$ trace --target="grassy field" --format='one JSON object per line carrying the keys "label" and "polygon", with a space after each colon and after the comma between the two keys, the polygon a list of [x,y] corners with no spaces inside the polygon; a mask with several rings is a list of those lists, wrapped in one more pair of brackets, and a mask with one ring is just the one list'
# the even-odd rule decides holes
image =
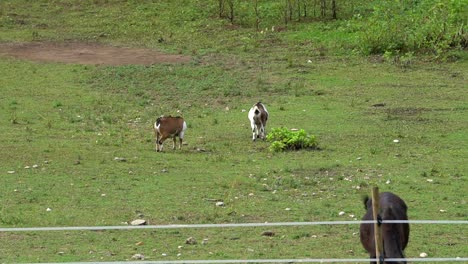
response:
{"label": "grassy field", "polygon": [[[35,62],[0,57],[0,144],[0,227],[98,226],[121,225],[138,218],[146,219],[151,224],[182,224],[359,220],[364,213],[362,198],[374,186],[400,195],[408,204],[410,220],[467,220],[467,170],[468,144],[466,58],[445,64],[414,59],[408,66],[384,62],[378,57],[359,57],[329,43],[352,41],[353,35],[323,30],[320,24],[292,26],[286,31],[261,34],[244,27],[232,28],[226,22],[212,17],[212,8],[204,8],[200,1],[181,1],[138,4],[134,1],[4,1],[0,4],[0,43],[39,41],[52,42],[97,42],[116,46],[143,47],[192,56],[191,63],[144,66],[98,66]],[[0,263],[21,262],[114,261],[130,260],[134,254],[143,254],[147,260],[291,258],[366,258],[367,254],[359,243],[359,225],[341,226],[115,231],[0,232]],[[267,142],[251,142],[251,133],[246,111],[260,99],[271,113],[267,129],[279,127],[301,128],[317,137],[320,150],[271,153]],[[417,257],[424,251],[431,257],[467,257],[467,227],[450,225],[416,225],[412,228],[406,256]],[[188,124],[184,149],[173,151],[168,140],[163,153],[155,153],[152,124],[160,114],[183,114]],[[185,245],[187,237],[194,237],[198,244]],[[260,236],[266,229],[276,233],[273,237]],[[215,200],[224,200],[225,207],[215,207]],[[304,41],[314,31],[317,37]]]}

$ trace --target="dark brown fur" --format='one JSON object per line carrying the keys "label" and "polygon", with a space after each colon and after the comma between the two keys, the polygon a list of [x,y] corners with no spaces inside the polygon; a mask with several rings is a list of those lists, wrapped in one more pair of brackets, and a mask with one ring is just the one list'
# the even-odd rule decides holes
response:
{"label": "dark brown fur", "polygon": [[[384,251],[384,258],[404,258],[404,250],[408,244],[410,228],[408,223],[399,223],[389,224],[382,224],[382,232]],[[379,214],[382,220],[408,220],[407,213],[407,207],[405,203],[401,198],[394,194],[389,192],[382,192],[379,197],[379,206],[380,210]],[[376,258],[374,234],[374,224],[361,224],[360,229],[360,239],[363,246],[369,253],[371,259]],[[362,220],[373,220],[372,200],[366,197],[364,203],[367,211]],[[386,263],[407,263],[403,261],[404,262],[383,262]]]}
{"label": "dark brown fur", "polygon": [[156,138],[156,151],[162,151],[163,143],[167,138],[172,137],[173,139],[173,149],[175,149],[176,143],[176,137],[179,137],[179,149],[181,149],[183,139],[185,130],[186,130],[186,126],[185,122],[183,118],[178,116],[177,117],[167,116],[168,117],[160,116],[156,121],[154,125],[155,132]]}

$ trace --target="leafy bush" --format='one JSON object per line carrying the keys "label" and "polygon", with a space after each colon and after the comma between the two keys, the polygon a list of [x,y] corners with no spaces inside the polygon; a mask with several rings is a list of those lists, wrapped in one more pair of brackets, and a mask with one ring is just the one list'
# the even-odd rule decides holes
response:
{"label": "leafy bush", "polygon": [[307,134],[303,129],[296,131],[292,131],[286,128],[275,128],[270,131],[266,138],[268,142],[272,142],[270,146],[270,150],[274,152],[279,152],[287,150],[309,149],[313,149],[317,148],[317,144],[315,136]]}

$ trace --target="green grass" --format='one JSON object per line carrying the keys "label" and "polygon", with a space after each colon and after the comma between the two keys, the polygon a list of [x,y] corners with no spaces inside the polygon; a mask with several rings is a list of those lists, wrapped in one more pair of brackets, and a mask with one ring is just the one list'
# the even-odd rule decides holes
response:
{"label": "green grass", "polygon": [[[361,199],[373,186],[399,194],[408,203],[410,219],[467,220],[466,208],[467,139],[466,60],[440,64],[417,61],[406,67],[348,55],[330,56],[343,53],[342,49],[321,52],[323,44],[343,35],[339,32],[321,33],[320,25],[261,35],[248,28],[226,29],[225,24],[209,16],[210,9],[178,4],[186,19],[172,15],[175,3],[134,4],[123,1],[63,1],[59,2],[41,1],[1,1],[0,42],[40,41],[95,41],[117,45],[147,47],[194,56],[190,64],[139,66],[89,66],[54,63],[38,63],[0,57],[0,145],[0,227],[13,227],[119,225],[141,217],[153,224],[176,224],[351,220],[349,213],[359,219],[364,213]],[[277,234],[273,237],[261,237],[262,228],[157,230],[84,232],[0,232],[0,262],[123,261],[140,252],[150,260],[288,258],[367,258],[359,242],[357,225],[346,226],[290,227],[267,228]],[[271,116],[267,128],[284,127],[303,129],[316,136],[321,150],[271,153],[267,142],[252,143],[247,111],[258,99],[265,103]],[[424,251],[431,257],[466,257],[466,226],[413,225],[407,257],[418,257]],[[172,151],[168,140],[163,153],[155,153],[152,123],[161,114],[178,114],[177,109],[184,115],[189,127],[182,151]],[[312,33],[305,30],[317,30],[318,42],[303,43]],[[184,240],[191,236],[198,240],[197,245],[186,245]],[[216,207],[212,199],[224,200],[226,207]],[[115,161],[115,157],[124,157],[126,162]],[[162,36],[167,40],[161,44],[156,40]],[[379,103],[385,103],[385,107],[372,107]]]}

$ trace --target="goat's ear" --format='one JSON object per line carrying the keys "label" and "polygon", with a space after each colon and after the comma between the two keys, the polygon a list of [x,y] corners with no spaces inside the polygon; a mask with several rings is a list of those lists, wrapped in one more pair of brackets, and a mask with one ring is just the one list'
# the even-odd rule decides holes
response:
{"label": "goat's ear", "polygon": [[367,204],[370,199],[368,195],[366,195],[362,197],[362,199],[364,204],[364,208],[367,210],[368,209]]}

